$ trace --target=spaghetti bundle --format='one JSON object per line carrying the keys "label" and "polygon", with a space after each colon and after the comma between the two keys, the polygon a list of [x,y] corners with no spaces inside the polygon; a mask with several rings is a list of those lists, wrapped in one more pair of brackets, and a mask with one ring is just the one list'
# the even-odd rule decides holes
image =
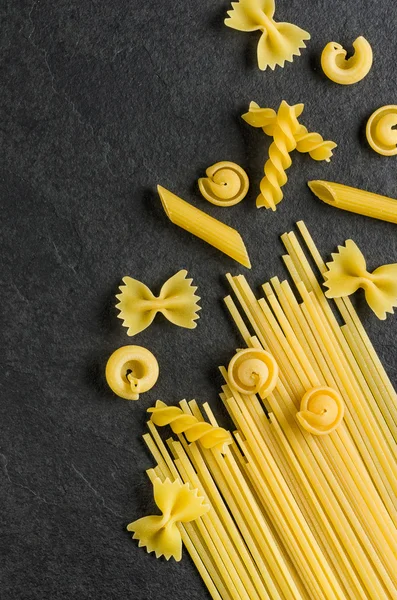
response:
{"label": "spaghetti bundle", "polygon": [[[301,298],[296,297],[289,282],[274,278],[263,286],[264,296],[258,300],[243,276],[227,276],[235,298],[228,296],[224,301],[248,349],[269,352],[278,363],[278,378],[274,389],[261,400],[255,393],[239,391],[229,378],[228,370],[221,366],[224,383],[220,397],[235,426],[233,442],[221,451],[218,447],[206,448],[196,442],[188,443],[182,433],[164,443],[153,423],[148,422],[149,432],[144,437],[157,463],[156,467],[148,472],[150,478],[190,484],[211,508],[195,522],[178,524],[183,542],[197,567],[212,597],[216,599],[375,600],[397,598],[397,424],[396,393],[349,299],[334,300],[344,324],[340,324],[295,234],[281,236],[287,251],[284,261]],[[181,401],[179,407],[185,413],[203,422],[205,415],[212,427],[219,427],[207,403],[202,413],[195,401]],[[304,224],[299,222],[298,227],[313,260],[322,276],[327,269]],[[330,412],[325,421],[317,406]]]}

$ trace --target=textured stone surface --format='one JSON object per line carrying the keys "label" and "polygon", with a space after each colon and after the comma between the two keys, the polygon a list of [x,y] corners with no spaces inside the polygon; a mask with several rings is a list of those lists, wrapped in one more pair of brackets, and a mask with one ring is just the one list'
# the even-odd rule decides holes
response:
{"label": "textured stone surface", "polygon": [[[1,8],[0,74],[1,222],[2,356],[0,418],[0,587],[2,600],[171,599],[203,600],[209,596],[187,555],[180,565],[155,559],[132,542],[124,526],[152,508],[151,489],[144,471],[153,465],[140,437],[144,430],[145,410],[159,397],[171,403],[185,397],[208,401],[222,415],[217,396],[221,382],[216,366],[226,362],[240,341],[220,301],[227,290],[223,273],[244,271],[225,256],[172,225],[164,215],[154,188],[158,182],[240,230],[247,243],[253,265],[249,279],[254,287],[276,274],[284,276],[278,236],[303,217],[325,256],[351,236],[369,258],[369,267],[397,260],[397,227],[335,210],[314,199],[305,183],[312,178],[335,180],[396,197],[396,158],[380,158],[365,144],[364,125],[374,108],[395,102],[397,51],[395,41],[396,4],[392,1],[278,1],[277,19],[296,23],[312,33],[312,40],[300,58],[273,73],[257,70],[255,54],[257,35],[235,32],[222,25],[229,2],[90,0],[3,0]],[[113,397],[103,381],[105,360],[115,348],[129,342],[113,307],[118,284],[125,273],[145,281],[154,291],[179,268],[187,268],[199,287],[203,307],[196,331],[178,329],[160,318],[133,342],[148,346],[157,355],[162,371],[156,388],[135,404]],[[239,119],[251,100],[276,108],[282,99],[306,104],[302,122],[340,144],[330,165],[316,163],[306,156],[295,155],[283,201],[276,213],[256,210],[254,203],[269,140]],[[331,38],[347,46],[361,33],[374,45],[374,66],[366,80],[352,87],[337,86],[326,79],[319,68],[319,54]],[[249,170],[252,186],[248,199],[228,211],[208,204],[199,196],[194,183],[208,165],[219,160],[234,160]],[[359,299],[359,311],[392,377],[396,382],[396,316],[381,324]]]}

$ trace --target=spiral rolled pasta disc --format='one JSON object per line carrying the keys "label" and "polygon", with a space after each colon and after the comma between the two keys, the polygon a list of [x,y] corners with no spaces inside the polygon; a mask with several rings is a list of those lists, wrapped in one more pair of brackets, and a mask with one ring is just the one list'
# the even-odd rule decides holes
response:
{"label": "spiral rolled pasta disc", "polygon": [[213,204],[226,207],[235,205],[245,198],[249,189],[249,180],[246,172],[238,164],[227,161],[222,161],[213,165],[206,170],[207,177],[198,179],[199,189],[204,198]]}
{"label": "spiral rolled pasta disc", "polygon": [[105,374],[108,385],[116,395],[127,400],[138,400],[140,394],[149,390],[156,384],[159,374],[159,366],[156,357],[147,349],[143,347],[134,345],[128,345],[117,349],[109,358],[106,367]]}
{"label": "spiral rolled pasta disc", "polygon": [[228,368],[228,375],[230,386],[236,390],[243,394],[259,394],[262,399],[268,396],[273,390],[276,385],[279,371],[278,366],[273,356],[269,353],[262,349],[248,348],[237,352],[230,362]]}
{"label": "spiral rolled pasta disc", "polygon": [[300,424],[305,430],[314,435],[327,435],[336,429],[342,422],[344,415],[344,403],[342,398],[338,392],[332,388],[326,387],[318,387],[310,389],[306,392],[301,401],[300,410],[297,414],[297,418]]}

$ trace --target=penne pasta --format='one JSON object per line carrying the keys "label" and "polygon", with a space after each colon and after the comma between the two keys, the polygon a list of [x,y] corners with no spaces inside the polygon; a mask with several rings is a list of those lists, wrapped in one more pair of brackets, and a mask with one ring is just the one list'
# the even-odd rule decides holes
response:
{"label": "penne pasta", "polygon": [[239,233],[234,229],[214,218],[185,201],[161,186],[158,186],[158,191],[164,209],[169,219],[175,224],[210,244],[246,267],[251,269],[251,265],[245,245]]}
{"label": "penne pasta", "polygon": [[311,190],[319,199],[328,204],[337,208],[351,212],[397,224],[397,200],[384,196],[337,183],[319,180],[307,182]]}

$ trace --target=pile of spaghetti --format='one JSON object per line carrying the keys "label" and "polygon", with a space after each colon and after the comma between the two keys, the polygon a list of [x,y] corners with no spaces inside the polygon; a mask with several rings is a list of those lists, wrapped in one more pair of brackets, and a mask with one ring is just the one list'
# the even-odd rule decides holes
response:
{"label": "pile of spaghetti", "polygon": [[[224,301],[247,347],[263,349],[272,354],[280,369],[275,389],[263,400],[257,394],[237,392],[231,384],[227,370],[220,368],[225,380],[220,396],[235,426],[232,444],[207,448],[199,441],[189,442],[182,432],[164,442],[154,423],[155,407],[144,438],[157,464],[148,474],[150,478],[188,483],[205,499],[210,511],[191,523],[177,523],[184,544],[213,598],[219,600],[253,599],[294,600],[368,599],[379,600],[397,598],[397,395],[349,299],[326,300],[321,283],[327,269],[304,224],[299,222],[298,227],[306,248],[306,254],[294,232],[281,236],[287,252],[283,258],[297,292],[288,282],[274,278],[263,286],[264,295],[258,301],[243,276],[228,278],[234,297],[228,296]],[[303,396],[312,390],[323,387],[333,390],[344,402],[344,418],[338,427],[314,436],[298,419]],[[200,409],[196,402],[181,401],[182,412],[219,427],[208,405]]]}

